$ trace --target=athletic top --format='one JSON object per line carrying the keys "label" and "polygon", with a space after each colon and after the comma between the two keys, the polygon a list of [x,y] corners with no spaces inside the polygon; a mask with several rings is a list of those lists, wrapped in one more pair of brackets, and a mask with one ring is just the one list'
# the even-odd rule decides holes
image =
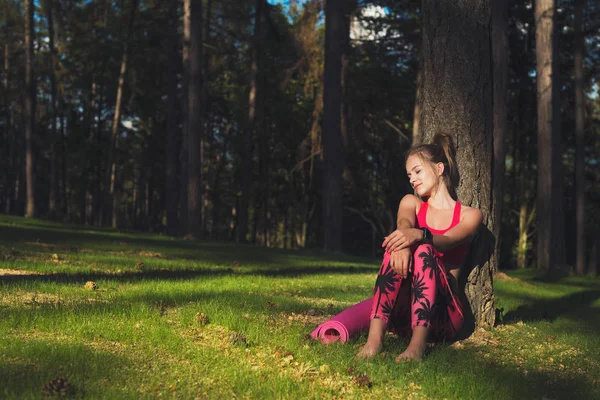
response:
{"label": "athletic top", "polygon": [[[423,202],[417,215],[417,219],[416,223],[418,228],[426,227],[434,234],[444,234],[460,222],[461,204],[457,201],[455,205],[452,221],[448,228],[440,230],[429,227],[426,222],[426,216],[428,208],[428,202]],[[444,263],[454,266],[462,266],[469,250],[470,244],[470,240],[454,248],[448,250],[443,253],[436,250],[438,255]]]}

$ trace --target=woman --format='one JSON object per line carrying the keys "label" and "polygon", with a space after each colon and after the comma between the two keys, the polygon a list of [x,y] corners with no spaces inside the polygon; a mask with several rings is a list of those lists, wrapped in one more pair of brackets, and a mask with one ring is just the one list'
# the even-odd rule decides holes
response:
{"label": "woman", "polygon": [[406,163],[408,177],[416,195],[406,195],[400,202],[397,220],[397,229],[386,237],[382,245],[387,250],[377,278],[370,318],[371,318],[367,342],[358,354],[357,358],[371,358],[381,351],[385,332],[390,330],[398,334],[412,337],[408,346],[395,360],[421,360],[424,353],[428,338],[438,341],[452,339],[461,328],[463,321],[462,307],[457,298],[457,278],[471,241],[482,221],[480,210],[462,205],[457,201],[456,190],[458,179],[455,157],[455,148],[452,138],[446,134],[436,134],[432,144],[418,145],[409,151]]}

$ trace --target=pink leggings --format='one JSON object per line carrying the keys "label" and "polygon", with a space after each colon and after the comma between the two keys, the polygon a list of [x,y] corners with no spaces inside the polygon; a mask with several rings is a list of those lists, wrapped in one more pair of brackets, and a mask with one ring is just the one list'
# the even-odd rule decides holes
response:
{"label": "pink leggings", "polygon": [[388,323],[388,329],[400,335],[410,337],[414,326],[423,326],[429,328],[431,339],[437,341],[451,340],[461,328],[464,320],[461,305],[453,292],[450,280],[454,280],[454,276],[447,272],[439,255],[431,244],[421,244],[414,251],[413,271],[406,278],[402,278],[393,271],[390,265],[390,254],[386,252],[377,277],[370,318],[378,318]]}

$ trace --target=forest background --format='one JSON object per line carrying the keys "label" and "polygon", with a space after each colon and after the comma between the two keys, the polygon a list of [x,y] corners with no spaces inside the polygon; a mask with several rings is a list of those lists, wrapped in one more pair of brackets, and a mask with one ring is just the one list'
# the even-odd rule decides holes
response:
{"label": "forest background", "polygon": [[[421,139],[421,66],[445,62],[422,51],[423,3],[411,0],[342,2],[317,0],[280,2],[225,0],[216,1],[96,0],[1,0],[2,92],[0,104],[0,211],[6,213],[124,230],[132,229],[188,238],[230,240],[286,249],[315,248],[378,257],[382,238],[395,229],[396,210],[401,197],[411,191],[404,170],[405,151]],[[494,129],[494,151],[503,147],[501,158],[503,190],[497,196],[501,211],[496,233],[500,239],[494,269],[553,266],[539,261],[540,246],[559,252],[559,269],[585,274],[597,274],[599,239],[595,233],[600,221],[600,103],[597,78],[600,65],[600,6],[596,0],[539,1],[495,2],[489,29],[499,19],[506,60],[503,70],[494,69],[494,77],[505,75],[502,130]],[[550,110],[552,144],[541,141],[540,110],[539,70],[543,54],[552,56],[554,99]],[[553,22],[549,36],[558,39],[545,48],[535,40],[541,25],[535,18],[537,4],[549,3]],[[550,208],[540,203],[539,184],[549,176],[553,185]],[[491,168],[500,156],[475,152],[474,162]],[[557,216],[560,226],[543,239],[539,228]],[[546,150],[553,155],[552,173],[540,160]],[[339,21],[336,31],[327,36],[327,21]],[[478,183],[462,180],[463,191]],[[490,35],[491,48],[501,44]],[[470,145],[459,141],[459,150]],[[461,25],[449,25],[459,33]]]}

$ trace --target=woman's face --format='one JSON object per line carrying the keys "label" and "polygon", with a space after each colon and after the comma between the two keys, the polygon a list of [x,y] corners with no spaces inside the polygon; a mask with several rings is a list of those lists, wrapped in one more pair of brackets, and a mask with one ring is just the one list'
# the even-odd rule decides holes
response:
{"label": "woman's face", "polygon": [[[429,162],[420,158],[417,154],[413,154],[407,159],[406,166],[407,174],[411,185],[416,192],[421,197],[426,197],[431,195],[435,190],[440,182],[439,166],[431,166]],[[442,166],[442,173],[443,171],[443,164]]]}

